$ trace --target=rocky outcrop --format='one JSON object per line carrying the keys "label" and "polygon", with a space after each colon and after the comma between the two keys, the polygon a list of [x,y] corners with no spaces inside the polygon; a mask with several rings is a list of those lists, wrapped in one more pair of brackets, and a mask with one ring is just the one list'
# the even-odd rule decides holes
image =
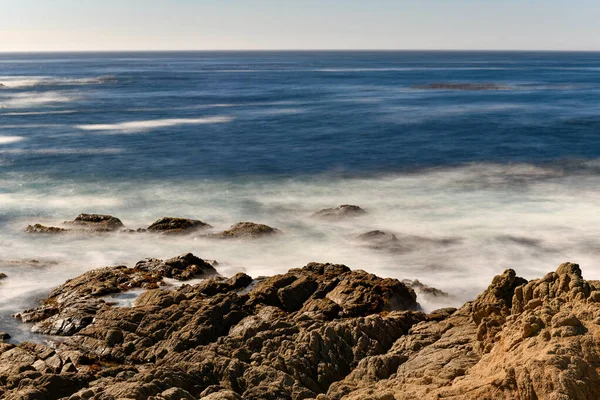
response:
{"label": "rocky outcrop", "polygon": [[124,225],[121,220],[117,218],[110,215],[90,214],[83,213],[78,216],[72,221],[65,221],[65,224],[74,225],[79,227],[96,231],[115,231],[124,227]]}
{"label": "rocky outcrop", "polygon": [[263,224],[259,224],[251,222],[241,222],[231,226],[228,230],[215,234],[208,235],[206,237],[222,239],[252,239],[271,236],[282,233],[280,230]]}
{"label": "rocky outcrop", "polygon": [[[26,343],[17,346],[0,343],[0,398],[140,399],[314,399],[321,400],[396,399],[597,399],[600,385],[600,282],[584,280],[578,265],[566,263],[543,278],[527,282],[510,269],[497,276],[482,294],[459,309],[441,309],[428,314],[410,310],[417,307],[414,292],[400,281],[380,278],[362,271],[352,271],[344,265],[312,263],[280,275],[255,280],[241,273],[230,278],[216,277],[172,290],[150,289],[143,293],[132,307],[116,307],[105,302],[96,310],[93,320],[54,348]],[[100,275],[84,275],[64,284],[63,292],[79,293],[79,285],[65,286],[84,277],[93,288],[106,280]],[[145,260],[141,269],[147,274],[162,273],[167,267],[155,268],[153,262]]]}
{"label": "rocky outcrop", "polygon": [[313,214],[313,217],[316,218],[332,220],[336,220],[360,216],[366,214],[366,211],[360,207],[355,205],[349,205],[341,205],[335,208],[331,208],[323,209]]}
{"label": "rocky outcrop", "polygon": [[88,272],[67,282],[56,289],[46,298],[40,307],[24,311],[14,316],[24,322],[33,323],[31,331],[51,335],[72,335],[91,323],[97,313],[107,302],[106,296],[123,292],[136,288],[151,289],[158,288],[164,277],[186,280],[196,276],[201,277],[216,275],[216,270],[209,264],[191,254],[185,254],[168,260],[148,259],[138,262],[134,268],[123,266],[108,267]]}
{"label": "rocky outcrop", "polygon": [[418,280],[414,280],[404,279],[402,283],[414,290],[418,295],[430,299],[434,299],[445,298],[449,297],[449,294],[441,290],[427,285],[423,283]]}
{"label": "rocky outcrop", "polygon": [[[312,263],[281,275],[255,280],[242,273],[229,278],[213,277],[193,286],[185,285],[173,290],[149,289],[138,297],[133,307],[116,307],[105,301],[93,308],[93,318],[82,327],[64,333],[70,336],[55,349],[41,355],[37,346],[33,351],[25,345],[0,349],[0,360],[19,360],[0,372],[0,388],[7,397],[20,395],[53,396],[50,392],[39,393],[42,379],[68,379],[61,395],[76,399],[88,398],[173,399],[187,398],[236,399],[309,399],[326,392],[331,384],[344,378],[365,358],[385,353],[415,323],[427,320],[427,316],[420,312],[405,310],[418,308],[414,293],[397,280],[379,278],[362,271],[352,271],[344,265]],[[142,273],[167,275],[166,266],[192,262],[192,255],[187,255],[158,264],[152,259],[139,262],[133,270],[122,267],[106,268],[89,272],[66,283],[50,295],[44,305],[54,304],[60,310],[62,304],[81,304],[100,295],[137,285],[131,282]],[[142,284],[153,283],[154,279],[144,279]]]}
{"label": "rocky outcrop", "polygon": [[172,235],[191,233],[201,229],[210,228],[211,226],[203,221],[183,218],[167,217],[163,217],[151,224],[147,229],[147,231],[157,233]]}
{"label": "rocky outcrop", "polygon": [[56,234],[68,232],[68,230],[63,228],[57,227],[52,227],[46,226],[39,224],[36,224],[32,225],[28,225],[25,230],[25,232],[29,233],[42,234]]}

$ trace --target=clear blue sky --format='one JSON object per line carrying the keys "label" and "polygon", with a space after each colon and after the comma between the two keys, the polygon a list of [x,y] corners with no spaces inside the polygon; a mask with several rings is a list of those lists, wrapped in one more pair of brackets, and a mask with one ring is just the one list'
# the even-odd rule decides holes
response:
{"label": "clear blue sky", "polygon": [[0,0],[0,51],[109,50],[251,49],[517,49],[600,50],[600,0],[210,0]]}

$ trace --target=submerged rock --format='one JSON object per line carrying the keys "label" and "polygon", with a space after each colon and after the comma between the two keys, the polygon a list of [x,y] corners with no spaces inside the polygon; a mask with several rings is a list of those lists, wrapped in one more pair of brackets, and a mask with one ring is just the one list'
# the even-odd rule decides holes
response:
{"label": "submerged rock", "polygon": [[211,226],[203,221],[183,218],[167,217],[163,217],[152,224],[146,229],[150,232],[153,232],[165,234],[187,234],[201,229],[210,228]]}
{"label": "submerged rock", "polygon": [[44,234],[56,234],[68,232],[69,230],[63,228],[57,227],[50,227],[39,224],[34,224],[36,225],[28,225],[25,230],[25,232],[29,233]]}
{"label": "submerged rock", "polygon": [[430,238],[413,235],[397,235],[377,230],[375,230],[359,235],[356,240],[370,249],[387,251],[397,253],[401,253],[431,248],[447,246],[459,243],[461,239],[455,238]]}
{"label": "submerged rock", "polygon": [[229,229],[217,234],[206,235],[207,237],[225,239],[251,239],[275,235],[282,232],[280,230],[263,224],[259,224],[251,222],[240,222],[230,227]]}
{"label": "submerged rock", "polygon": [[90,214],[85,214],[83,213],[78,216],[72,221],[65,221],[65,224],[77,225],[78,226],[97,231],[114,231],[124,227],[124,225],[121,220],[117,218],[110,215]]}
{"label": "submerged rock", "polygon": [[331,208],[323,209],[313,214],[313,217],[334,220],[360,216],[366,214],[366,211],[360,207],[355,205],[349,205],[341,205],[335,208]]}

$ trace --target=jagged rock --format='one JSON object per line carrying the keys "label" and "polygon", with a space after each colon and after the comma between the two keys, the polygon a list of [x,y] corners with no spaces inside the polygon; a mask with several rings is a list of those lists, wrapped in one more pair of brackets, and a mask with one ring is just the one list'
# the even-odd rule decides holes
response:
{"label": "jagged rock", "polygon": [[187,234],[201,229],[210,228],[211,226],[203,221],[190,219],[170,217],[163,217],[156,221],[147,228],[147,231],[165,234]]}
{"label": "jagged rock", "polygon": [[[600,334],[600,282],[585,281],[577,264],[565,263],[544,278],[527,282],[510,269],[497,276],[482,294],[459,309],[439,309],[430,314],[398,309],[418,306],[413,292],[398,280],[380,278],[362,271],[351,271],[344,265],[312,263],[284,274],[254,280],[242,273],[231,278],[215,277],[192,286],[184,285],[173,290],[149,290],[140,296],[133,307],[101,306],[90,323],[53,349],[41,345],[0,343],[0,396],[4,398],[50,398],[51,389],[60,385],[59,395],[73,400],[93,398],[167,399],[316,399],[320,400],[407,399],[597,399],[600,385],[600,351],[596,342]],[[69,288],[76,293],[78,285]]]}
{"label": "jagged rock", "polygon": [[29,233],[44,234],[56,234],[68,232],[70,230],[58,227],[50,227],[39,224],[34,224],[36,225],[28,225],[26,229],[25,228],[25,232]]}
{"label": "jagged rock", "polygon": [[55,290],[46,298],[41,306],[14,315],[24,322],[33,323],[32,332],[54,335],[72,335],[91,323],[99,309],[109,306],[103,296],[120,293],[135,288],[153,289],[157,287],[164,277],[186,280],[198,276],[208,276],[218,274],[213,267],[190,253],[188,253],[165,261],[156,259],[148,259],[138,262],[134,268],[129,268],[125,266],[107,267],[90,271],[74,279],[68,281]]}
{"label": "jagged rock", "polygon": [[413,280],[405,279],[401,282],[412,289],[417,292],[418,295],[432,299],[433,298],[449,297],[449,294],[441,290],[424,284],[418,280]]}
{"label": "jagged rock", "polygon": [[342,219],[350,217],[355,217],[360,216],[366,214],[366,211],[360,207],[355,205],[349,205],[341,205],[335,208],[323,209],[313,214],[313,217],[325,219],[335,220]]}
{"label": "jagged rock", "polygon": [[223,239],[251,239],[258,238],[280,234],[280,230],[263,224],[259,224],[251,222],[240,222],[230,227],[229,229],[217,234],[208,235],[207,237]]}
{"label": "jagged rock", "polygon": [[72,221],[65,221],[65,224],[77,225],[78,226],[96,231],[114,231],[124,227],[124,226],[120,219],[117,218],[110,215],[90,214],[83,213],[78,216]]}

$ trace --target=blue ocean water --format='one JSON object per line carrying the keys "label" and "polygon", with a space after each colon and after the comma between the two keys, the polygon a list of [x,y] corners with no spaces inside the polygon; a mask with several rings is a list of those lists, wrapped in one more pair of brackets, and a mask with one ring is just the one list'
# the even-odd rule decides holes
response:
{"label": "blue ocean water", "polygon": [[[189,52],[155,53],[0,54],[0,194],[0,271],[9,276],[0,282],[0,328],[19,340],[27,337],[27,328],[10,319],[10,314],[29,307],[56,286],[88,269],[115,264],[132,264],[145,257],[167,258],[187,251],[219,262],[219,272],[226,276],[241,271],[257,276],[283,272],[313,261],[342,263],[387,277],[415,279],[448,292],[449,296],[435,299],[418,297],[425,309],[460,305],[473,298],[499,273],[511,267],[527,279],[541,277],[565,261],[580,262],[585,278],[599,279],[600,231],[600,53],[488,52]],[[285,235],[268,241],[214,241],[196,235],[174,238],[133,234],[35,236],[23,231],[31,223],[59,226],[83,212],[114,214],[129,228],[145,227],[163,215],[194,218],[209,222],[216,232],[242,220],[264,223],[281,229]],[[390,232],[406,242],[406,252],[386,252],[366,248],[355,237],[374,229]],[[343,204],[360,204],[368,213],[360,218],[330,222],[310,218],[316,210]]]}
{"label": "blue ocean water", "polygon": [[[0,158],[4,172],[44,173],[65,178],[94,176],[109,179],[159,179],[246,176],[295,176],[334,172],[349,176],[400,171],[473,162],[550,162],[567,159],[597,158],[600,147],[598,101],[600,90],[600,53],[457,52],[202,52],[196,53],[0,54],[0,82],[6,86],[0,91],[0,135],[23,138],[19,141],[2,144]],[[431,90],[425,86],[441,83],[495,84],[497,90]]]}

